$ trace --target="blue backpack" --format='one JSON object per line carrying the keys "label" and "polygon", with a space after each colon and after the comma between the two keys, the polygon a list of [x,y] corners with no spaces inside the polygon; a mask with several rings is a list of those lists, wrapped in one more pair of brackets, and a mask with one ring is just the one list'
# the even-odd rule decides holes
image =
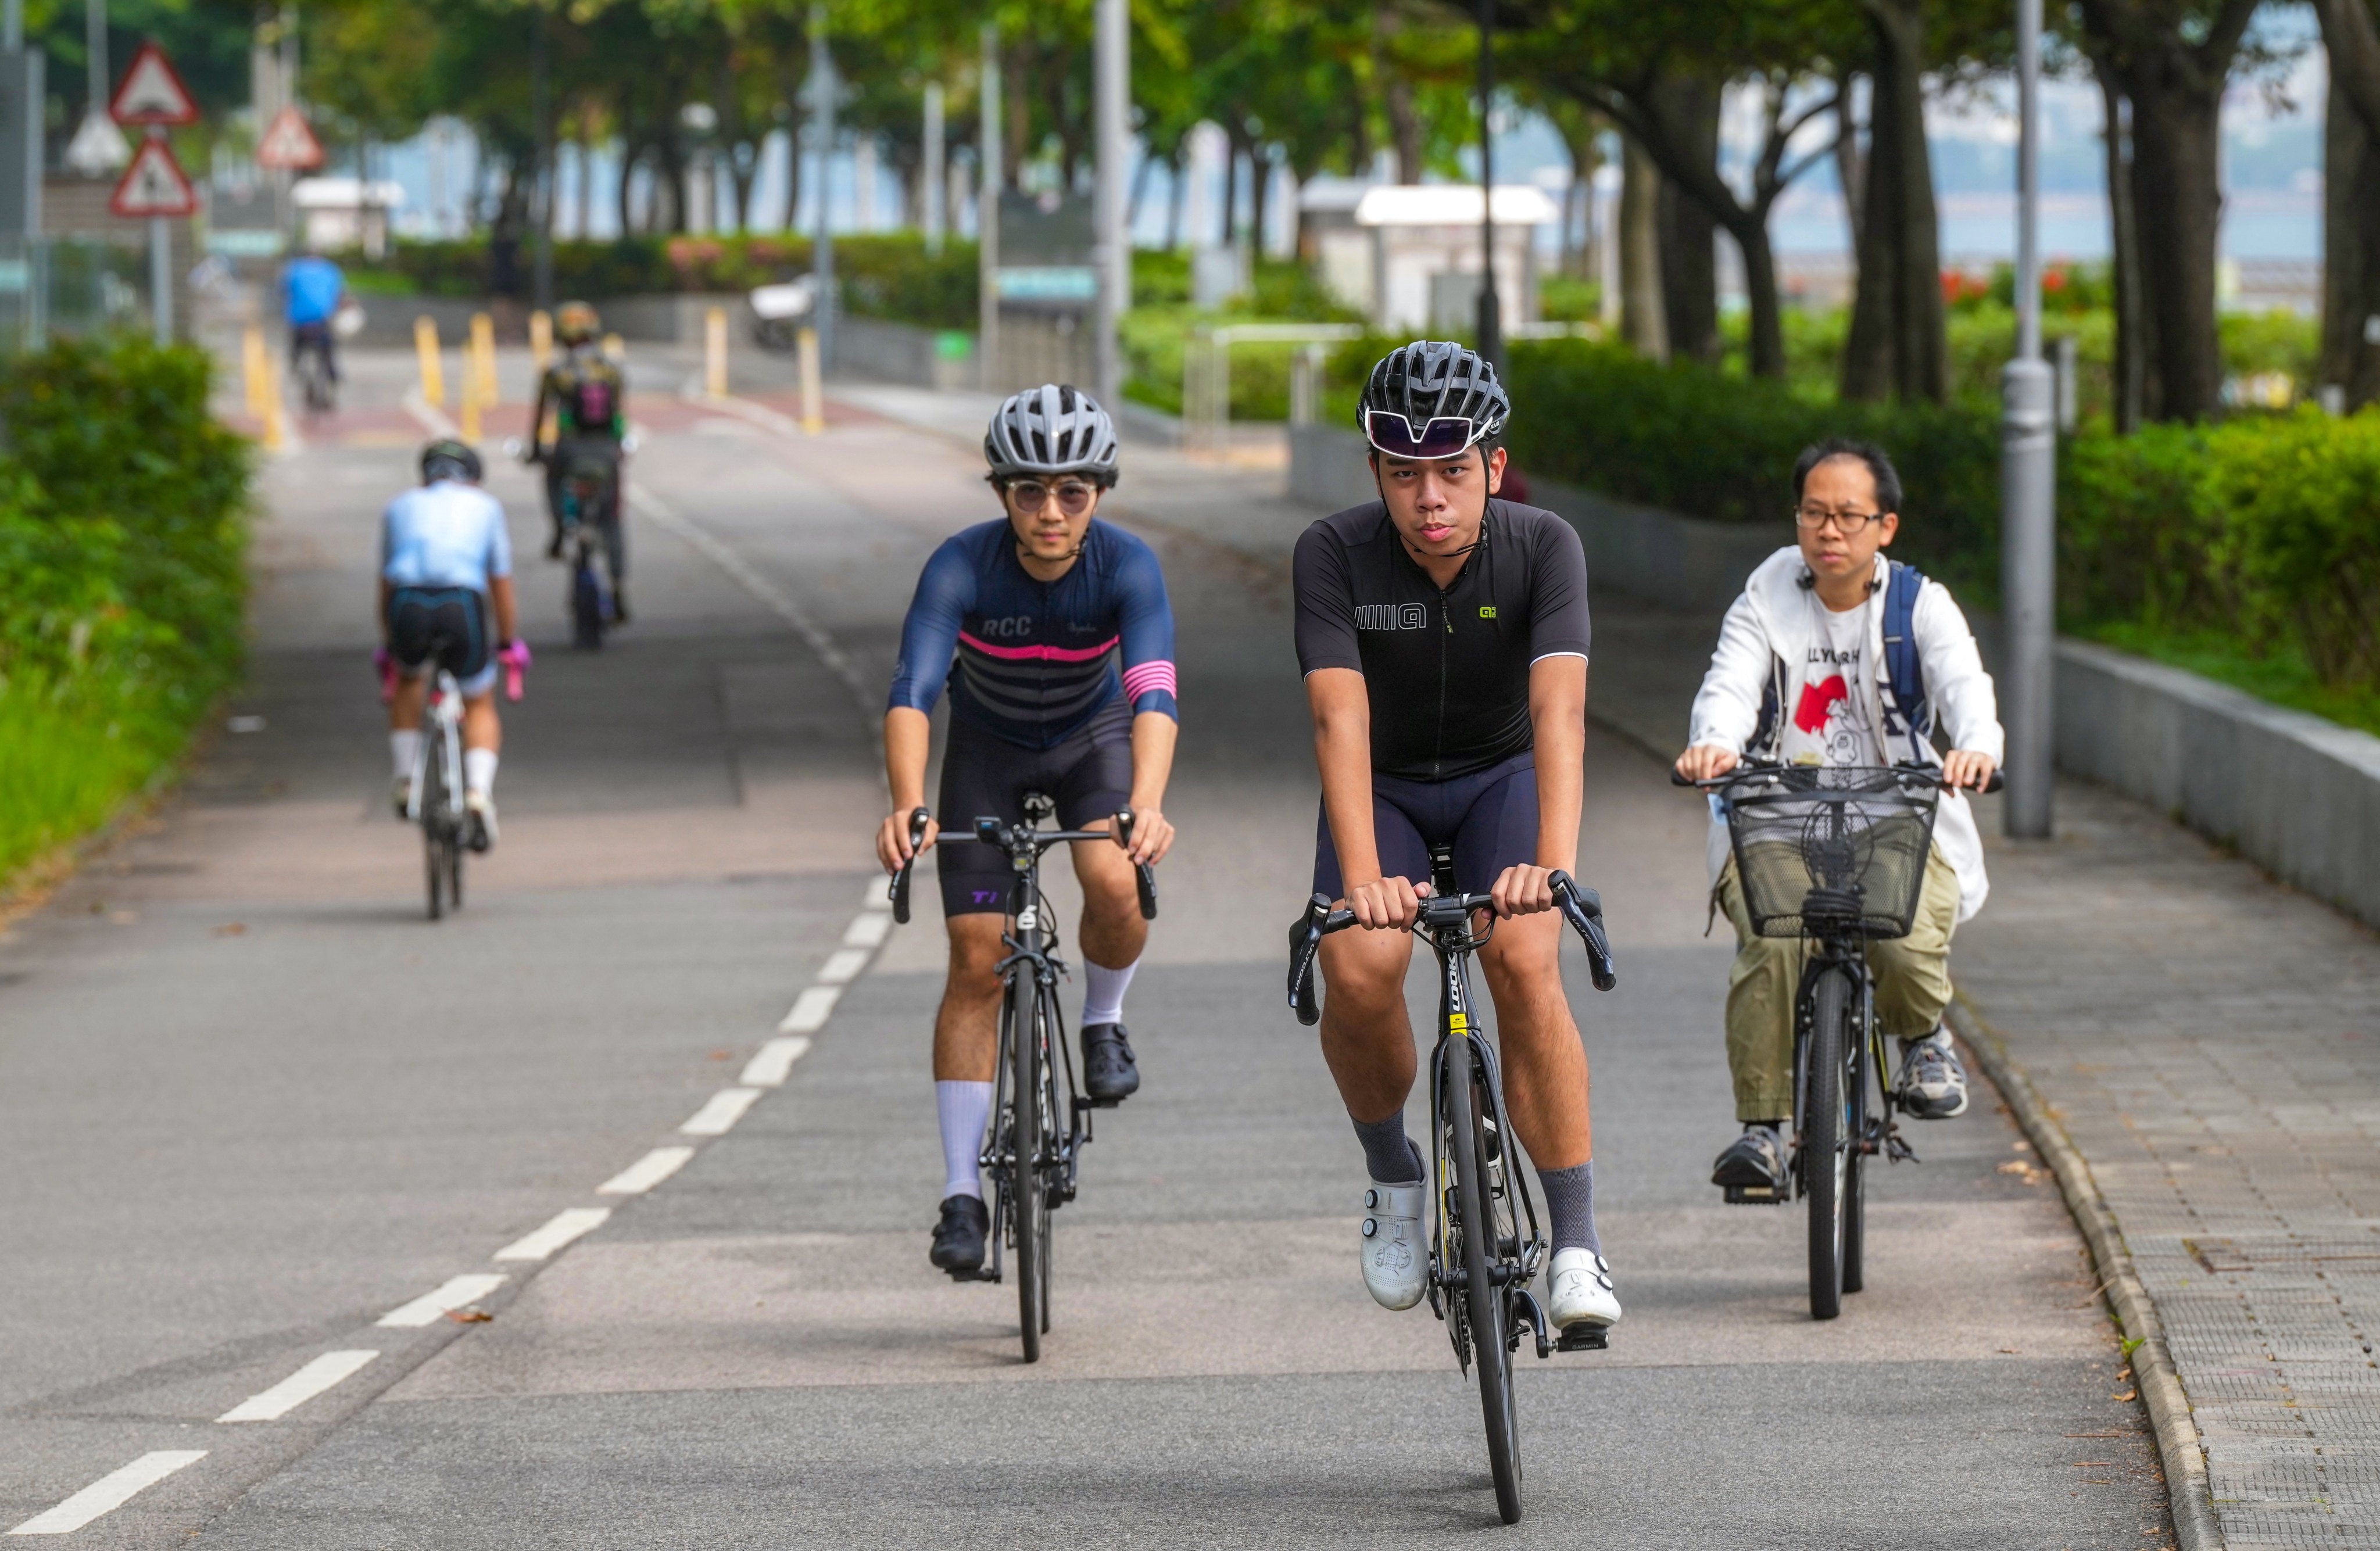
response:
{"label": "blue backpack", "polygon": [[[1884,674],[1879,687],[1885,723],[1880,739],[1890,757],[1893,740],[1907,739],[1907,759],[1932,762],[1931,736],[1934,720],[1913,628],[1914,609],[1925,577],[1913,567],[1888,560],[1882,625]],[[1788,667],[1780,658],[1772,660],[1770,681],[1764,690],[1758,722],[1747,751],[1774,757]]]}

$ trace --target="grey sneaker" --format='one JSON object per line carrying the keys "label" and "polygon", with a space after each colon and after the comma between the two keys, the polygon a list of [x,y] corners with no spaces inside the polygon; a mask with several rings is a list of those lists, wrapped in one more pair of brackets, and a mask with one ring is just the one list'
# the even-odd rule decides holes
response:
{"label": "grey sneaker", "polygon": [[1752,1123],[1715,1160],[1712,1183],[1729,1189],[1761,1189],[1783,1192],[1788,1182],[1786,1150],[1779,1131],[1771,1125]]}
{"label": "grey sneaker", "polygon": [[1903,1061],[1896,1090],[1902,1108],[1916,1118],[1926,1120],[1949,1119],[1963,1114],[1969,1103],[1968,1078],[1945,1032],[1940,1030],[1919,1041],[1903,1041]]}

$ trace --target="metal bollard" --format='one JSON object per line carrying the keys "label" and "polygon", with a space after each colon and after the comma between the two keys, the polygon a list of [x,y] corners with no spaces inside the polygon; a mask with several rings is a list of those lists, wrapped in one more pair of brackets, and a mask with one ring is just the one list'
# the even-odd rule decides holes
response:
{"label": "metal bollard", "polygon": [[802,421],[805,430],[812,435],[821,433],[824,428],[819,337],[816,329],[806,327],[799,331],[797,338],[802,402]]}
{"label": "metal bollard", "polygon": [[2002,501],[2005,633],[2004,722],[2008,733],[2005,830],[2012,838],[2046,838],[2051,834],[2054,752],[2056,539],[2056,482],[2055,383],[2049,364],[2036,358],[2018,358],[2004,368]]}
{"label": "metal bollard", "polygon": [[713,305],[707,310],[705,321],[705,389],[707,396],[716,400],[728,395],[728,368],[727,364],[728,334],[726,309]]}

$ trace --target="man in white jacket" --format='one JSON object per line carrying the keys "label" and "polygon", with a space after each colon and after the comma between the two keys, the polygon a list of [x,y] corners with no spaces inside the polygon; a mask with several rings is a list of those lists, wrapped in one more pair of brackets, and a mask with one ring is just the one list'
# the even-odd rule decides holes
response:
{"label": "man in white jacket", "polygon": [[[1888,562],[1881,552],[1898,532],[1900,481],[1887,455],[1867,444],[1837,438],[1803,451],[1793,477],[1798,542],[1764,561],[1727,614],[1710,668],[1693,705],[1690,745],[1675,766],[1689,780],[1711,780],[1747,759],[1871,768],[1912,760],[1939,764],[1947,786],[1982,789],[2003,757],[1995,693],[1963,615],[1944,587]],[[1952,930],[1980,909],[1988,889],[1976,822],[1962,792],[1942,796],[1917,915],[1909,936],[1869,945],[1878,1020],[1903,1049],[1898,1090],[1905,1108],[1921,1119],[1951,1119],[1967,1108],[1967,1079],[1939,1024],[1951,992],[1946,966]],[[1758,936],[1752,930],[1721,812],[1715,800],[1708,850],[1714,900],[1734,924],[1740,943],[1727,1000],[1728,1051],[1742,1135],[1718,1157],[1716,1184],[1778,1187],[1786,1180],[1783,1130],[1791,1119],[1794,1009],[1807,941]],[[1921,683],[1894,683],[1888,652],[1888,598],[1897,571],[1915,597],[1906,614]],[[1938,723],[1952,751],[1937,755],[1929,734]]]}

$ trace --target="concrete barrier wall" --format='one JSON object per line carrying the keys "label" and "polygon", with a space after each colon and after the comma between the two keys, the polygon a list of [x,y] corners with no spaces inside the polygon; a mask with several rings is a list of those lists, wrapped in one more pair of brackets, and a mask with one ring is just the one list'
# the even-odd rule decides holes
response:
{"label": "concrete barrier wall", "polygon": [[[2070,638],[2058,644],[2056,737],[2058,766],[2147,803],[2370,924],[2380,927],[2380,739],[2307,714],[2288,710],[2195,674]],[[1774,529],[1711,522],[1602,498],[1552,480],[1532,480],[1531,501],[1564,515],[1583,535],[1592,583],[1717,622],[1756,564],[1787,539]],[[1291,494],[1333,510],[1374,498],[1360,436],[1338,426],[1299,426],[1292,429]],[[1680,698],[1673,716],[1682,736],[1689,690],[1662,680],[1658,699]],[[1973,620],[1992,660],[1998,621]],[[1670,720],[1667,705],[1641,708],[1663,729]]]}
{"label": "concrete barrier wall", "polygon": [[935,330],[878,319],[846,315],[837,320],[836,370],[880,381],[947,391],[973,388],[977,378],[972,334]]}

